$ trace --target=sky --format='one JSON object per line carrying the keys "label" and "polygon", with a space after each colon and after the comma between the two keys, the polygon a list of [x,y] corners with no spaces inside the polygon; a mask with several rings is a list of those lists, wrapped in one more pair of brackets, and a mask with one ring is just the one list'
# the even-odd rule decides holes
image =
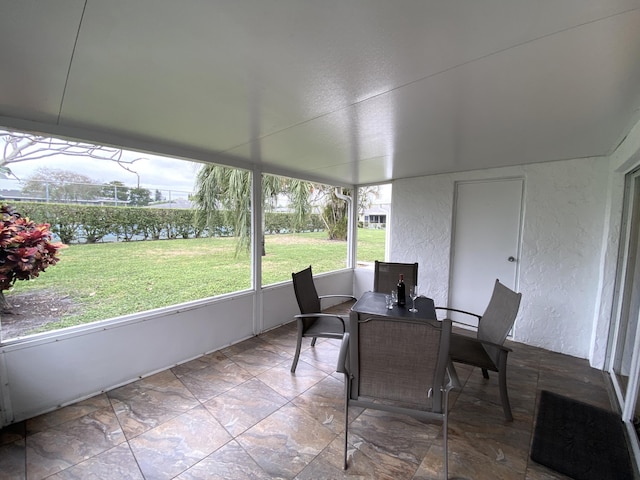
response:
{"label": "sky", "polygon": [[[161,156],[123,150],[123,159],[134,162],[125,166],[136,173],[130,172],[123,168],[115,161],[74,156],[56,155],[37,160],[30,160],[14,163],[8,165],[15,177],[24,182],[39,168],[44,168],[71,171],[88,177],[98,184],[103,184],[118,180],[128,186],[136,187],[139,175],[140,187],[149,189],[153,192],[160,190],[165,198],[187,198],[194,190],[196,173],[203,164]],[[21,184],[14,179],[10,180],[4,180],[0,178],[0,189],[21,189]],[[390,188],[380,187],[380,195],[374,203],[390,203]]]}
{"label": "sky", "polygon": [[[140,186],[153,191],[160,190],[167,196],[166,191],[172,191],[171,197],[176,198],[185,196],[193,191],[195,178],[198,169],[201,164],[171,158],[125,151],[123,157],[132,160],[136,160],[132,165],[124,164],[130,169],[136,172],[139,176]],[[112,181],[120,181],[129,186],[136,187],[139,178],[135,173],[125,170],[114,161],[72,156],[57,155],[38,160],[29,160],[8,165],[14,175],[23,182],[39,168],[45,168],[70,171],[87,176],[97,183],[108,183]],[[3,188],[16,188],[15,183],[5,181],[0,182]]]}

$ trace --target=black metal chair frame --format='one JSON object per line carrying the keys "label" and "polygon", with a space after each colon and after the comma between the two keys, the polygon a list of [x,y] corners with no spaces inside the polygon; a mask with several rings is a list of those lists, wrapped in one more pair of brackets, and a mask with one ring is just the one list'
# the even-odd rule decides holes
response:
{"label": "black metal chair frame", "polygon": [[421,320],[396,317],[371,315],[356,321],[353,315],[349,332],[344,334],[338,362],[337,371],[344,374],[345,390],[345,428],[343,469],[348,469],[348,416],[349,406],[357,406],[407,415],[423,420],[440,420],[443,426],[444,478],[448,478],[448,397],[453,385],[448,379],[447,372],[452,321]]}
{"label": "black metal chair frame", "polygon": [[410,288],[418,285],[418,263],[379,262],[375,260],[374,269],[374,280],[373,291],[381,293],[389,294],[391,290],[395,289],[399,279],[399,274],[403,274],[408,296]]}
{"label": "black metal chair frame", "polygon": [[[507,357],[511,349],[503,345],[505,340],[515,321],[521,300],[521,293],[516,293],[496,280],[491,298],[483,316],[474,313],[454,308],[442,307],[436,307],[436,310],[443,310],[472,316],[478,319],[477,337],[473,337],[466,335],[453,333],[451,337],[450,357],[452,362],[465,364],[481,368],[484,379],[489,379],[489,371],[498,372],[499,391],[504,414],[507,421],[512,421],[513,417],[507,387]],[[452,364],[449,370],[455,384],[460,385],[455,369]],[[464,323],[457,320],[453,323]]]}
{"label": "black metal chair frame", "polygon": [[351,295],[339,294],[318,296],[313,278],[312,267],[307,268],[297,273],[292,273],[292,280],[297,302],[301,313],[294,316],[297,323],[297,341],[295,354],[291,369],[292,374],[296,371],[303,337],[312,337],[311,346],[315,346],[318,337],[325,338],[341,339],[346,329],[345,320],[348,316],[349,312],[342,314],[323,312],[322,308],[322,300],[329,299],[339,299],[355,301],[355,297]]}

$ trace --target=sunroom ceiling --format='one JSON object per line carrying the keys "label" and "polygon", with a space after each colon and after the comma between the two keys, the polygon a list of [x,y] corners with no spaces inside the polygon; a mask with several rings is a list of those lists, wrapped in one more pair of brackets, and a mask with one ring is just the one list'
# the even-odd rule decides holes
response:
{"label": "sunroom ceiling", "polygon": [[640,0],[448,0],[444,1],[374,0],[134,0],[0,0],[0,127],[27,129],[210,161],[249,166],[256,164],[264,170],[349,185],[382,182],[397,178],[610,154],[640,118]]}

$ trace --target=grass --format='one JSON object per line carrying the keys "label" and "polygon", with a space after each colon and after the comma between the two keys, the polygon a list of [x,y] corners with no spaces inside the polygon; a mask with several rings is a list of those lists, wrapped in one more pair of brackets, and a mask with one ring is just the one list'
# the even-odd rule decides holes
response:
{"label": "grass", "polygon": [[[76,312],[46,326],[46,331],[95,321],[251,288],[251,267],[248,253],[235,257],[235,238],[204,238],[198,239],[71,245],[61,251],[61,261],[48,269],[34,280],[18,282],[7,296],[10,303],[12,295],[46,289],[71,298],[78,307]],[[292,272],[313,264],[314,274],[344,268],[346,264],[346,242],[327,240],[325,232],[284,235],[270,235],[266,237],[266,256],[262,257],[263,285],[290,280]],[[385,230],[370,230],[358,229],[358,260],[371,261],[384,258]]]}

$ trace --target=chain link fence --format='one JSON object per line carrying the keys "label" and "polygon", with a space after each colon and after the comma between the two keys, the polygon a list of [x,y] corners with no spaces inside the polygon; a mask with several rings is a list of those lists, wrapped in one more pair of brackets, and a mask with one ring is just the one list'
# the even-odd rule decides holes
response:
{"label": "chain link fence", "polygon": [[150,188],[128,185],[123,183],[95,184],[64,182],[63,183],[33,180],[26,182],[10,179],[0,179],[0,200],[13,202],[22,201],[53,203],[65,203],[106,206],[154,206],[160,208],[192,208],[191,198],[192,192],[188,191]]}

